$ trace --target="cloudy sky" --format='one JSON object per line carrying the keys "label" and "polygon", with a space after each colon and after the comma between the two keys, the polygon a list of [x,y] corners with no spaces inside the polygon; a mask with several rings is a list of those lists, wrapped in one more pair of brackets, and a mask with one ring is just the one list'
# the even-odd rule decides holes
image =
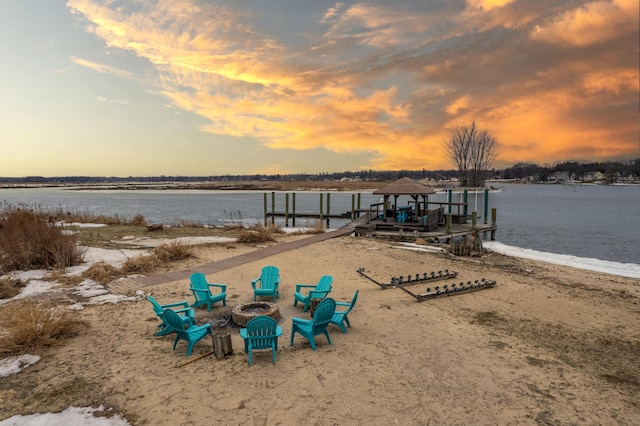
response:
{"label": "cloudy sky", "polygon": [[352,2],[289,0],[254,1],[172,0],[0,0],[0,176],[106,175],[111,176],[241,174],[250,173],[311,173],[366,169],[452,169],[443,147],[454,127],[474,122],[494,136],[498,143],[497,169],[523,161],[546,165],[561,161],[621,160],[640,157],[639,0],[408,0]]}

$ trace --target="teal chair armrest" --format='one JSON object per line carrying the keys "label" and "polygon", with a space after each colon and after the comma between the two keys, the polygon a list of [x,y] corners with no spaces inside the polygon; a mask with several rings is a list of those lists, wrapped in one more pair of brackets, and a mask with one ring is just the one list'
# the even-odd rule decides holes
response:
{"label": "teal chair armrest", "polygon": [[193,310],[189,307],[185,307],[187,308],[175,309],[173,309],[174,312],[179,313],[188,313],[192,311]]}
{"label": "teal chair armrest", "polygon": [[311,290],[308,295],[309,299],[322,299],[326,297],[330,292],[330,290]]}
{"label": "teal chair armrest", "polygon": [[301,288],[315,288],[316,286],[317,285],[301,284],[296,284],[296,289],[295,291],[299,293]]}
{"label": "teal chair armrest", "polygon": [[307,324],[312,324],[313,322],[313,320],[309,320],[295,317],[293,318],[292,319],[293,323],[302,324],[302,325]]}
{"label": "teal chair armrest", "polygon": [[281,326],[277,326],[276,329],[276,337],[278,337],[282,335],[283,331],[282,327]]}
{"label": "teal chair armrest", "polygon": [[225,291],[226,293],[226,289],[227,285],[225,284],[208,284],[209,287],[217,287],[222,289],[224,293]]}
{"label": "teal chair armrest", "polygon": [[188,302],[186,301],[180,301],[182,302],[178,302],[160,305],[163,310],[168,308],[172,308],[176,307],[181,306],[184,308],[188,308]]}
{"label": "teal chair armrest", "polygon": [[349,307],[351,304],[347,302],[336,302],[337,307],[338,306],[342,306]]}
{"label": "teal chair armrest", "polygon": [[188,331],[189,330],[191,332],[203,330],[211,327],[209,323],[206,323],[201,325],[196,325],[189,327]]}
{"label": "teal chair armrest", "polygon": [[252,280],[251,284],[253,289],[255,290],[256,286],[256,285],[260,280],[261,282],[261,278],[257,278],[253,280]]}

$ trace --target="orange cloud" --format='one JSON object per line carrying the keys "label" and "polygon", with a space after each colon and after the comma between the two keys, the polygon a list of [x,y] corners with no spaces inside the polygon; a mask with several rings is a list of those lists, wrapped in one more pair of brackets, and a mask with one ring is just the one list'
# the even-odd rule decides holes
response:
{"label": "orange cloud", "polygon": [[532,39],[552,43],[563,43],[575,46],[585,46],[597,43],[601,43],[616,37],[621,33],[628,32],[637,32],[638,28],[639,4],[637,0],[622,0],[606,1],[602,0],[587,3],[582,7],[566,11],[553,19],[549,22],[535,27],[531,34]]}
{"label": "orange cloud", "polygon": [[[638,92],[638,71],[600,60],[595,70],[589,60],[556,53],[547,64],[550,51],[541,51],[539,46],[557,39],[570,46],[583,46],[610,39],[634,22],[625,14],[638,8],[628,1],[592,2],[578,9],[567,9],[555,16],[540,18],[537,10],[518,10],[512,1],[469,0],[467,14],[446,17],[448,23],[463,22],[463,27],[444,25],[440,33],[432,32],[444,18],[427,12],[360,3],[348,7],[339,2],[319,17],[320,30],[306,48],[288,46],[285,41],[261,32],[244,12],[194,1],[135,3],[136,11],[87,0],[68,0],[69,8],[89,21],[89,29],[113,49],[123,49],[149,61],[151,69],[144,83],[167,98],[176,107],[199,114],[210,122],[200,129],[213,134],[254,138],[270,149],[308,150],[322,148],[340,153],[371,152],[375,157],[371,164],[362,164],[362,168],[399,169],[450,168],[443,145],[453,127],[473,120],[496,135],[500,147],[499,160],[505,164],[521,161],[553,162],[563,159],[613,157],[618,154],[631,155],[636,148],[632,136],[638,120],[611,125],[604,122],[600,105],[629,102],[629,94]],[[118,73],[116,69],[73,58],[74,62],[101,72]],[[538,22],[535,32],[529,22]]]}
{"label": "orange cloud", "polygon": [[487,10],[488,11],[505,6],[513,2],[515,0],[467,0],[470,7]]}

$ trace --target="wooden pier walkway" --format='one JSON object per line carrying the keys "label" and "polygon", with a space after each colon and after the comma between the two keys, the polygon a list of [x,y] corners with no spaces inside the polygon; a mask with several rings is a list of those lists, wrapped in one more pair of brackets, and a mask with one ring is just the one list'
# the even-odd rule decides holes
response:
{"label": "wooden pier walkway", "polygon": [[110,283],[105,286],[110,292],[116,294],[121,293],[125,293],[147,287],[187,279],[193,272],[201,272],[206,275],[215,273],[267,257],[329,239],[347,235],[354,232],[357,221],[354,221],[336,230],[312,235],[308,237],[285,243],[271,246],[233,257],[195,267],[190,269],[146,276],[124,279]]}

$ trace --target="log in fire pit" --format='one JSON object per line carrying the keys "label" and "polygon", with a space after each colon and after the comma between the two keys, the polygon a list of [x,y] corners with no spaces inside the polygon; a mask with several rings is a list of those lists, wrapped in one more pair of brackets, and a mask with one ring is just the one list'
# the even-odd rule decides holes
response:
{"label": "log in fire pit", "polygon": [[244,304],[236,305],[232,310],[232,320],[235,325],[241,327],[246,327],[246,324],[252,319],[258,316],[268,316],[277,321],[280,319],[280,314],[278,306],[274,303],[266,302],[253,302]]}

